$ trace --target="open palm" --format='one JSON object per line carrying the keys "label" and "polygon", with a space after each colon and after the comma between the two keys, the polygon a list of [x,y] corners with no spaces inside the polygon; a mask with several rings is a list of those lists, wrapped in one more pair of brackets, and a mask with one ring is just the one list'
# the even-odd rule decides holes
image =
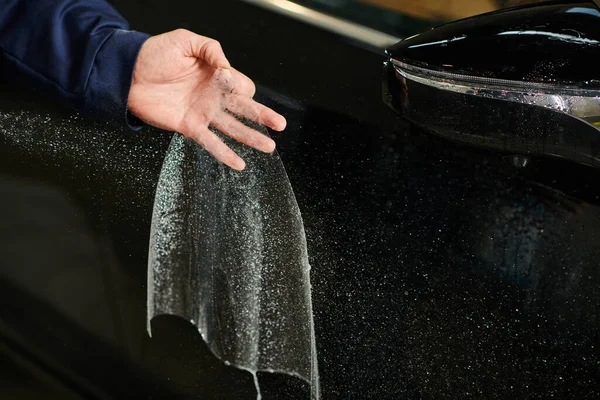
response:
{"label": "open palm", "polygon": [[135,67],[128,102],[129,110],[137,117],[151,125],[168,130],[176,131],[196,141],[220,161],[237,170],[245,169],[245,162],[207,128],[212,126],[242,143],[265,152],[272,152],[276,148],[273,140],[240,122],[234,115],[241,116],[268,126],[278,132],[286,127],[286,120],[274,111],[254,101],[255,86],[250,79],[231,67],[218,42],[185,30],[177,30],[149,38],[141,48]]}

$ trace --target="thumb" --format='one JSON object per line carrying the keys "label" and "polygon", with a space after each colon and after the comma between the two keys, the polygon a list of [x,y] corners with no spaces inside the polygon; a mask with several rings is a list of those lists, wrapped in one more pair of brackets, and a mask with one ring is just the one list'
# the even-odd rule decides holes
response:
{"label": "thumb", "polygon": [[198,58],[206,61],[212,68],[230,68],[231,66],[225,55],[219,42],[215,40],[198,35],[194,35],[192,39],[192,45],[193,55]]}

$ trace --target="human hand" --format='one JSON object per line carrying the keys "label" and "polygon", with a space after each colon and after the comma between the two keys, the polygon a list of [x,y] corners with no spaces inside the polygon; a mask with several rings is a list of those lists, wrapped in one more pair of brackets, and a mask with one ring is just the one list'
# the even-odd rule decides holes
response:
{"label": "human hand", "polygon": [[275,141],[240,122],[233,114],[261,123],[277,131],[282,131],[286,125],[286,119],[267,107],[252,100],[255,90],[254,83],[247,77],[230,66],[218,42],[182,29],[149,38],[141,48],[135,67],[128,102],[129,110],[144,122],[159,128],[178,132],[196,141],[220,161],[237,170],[244,170],[245,162],[208,129],[209,125],[240,142],[264,152],[272,152],[275,148]]}

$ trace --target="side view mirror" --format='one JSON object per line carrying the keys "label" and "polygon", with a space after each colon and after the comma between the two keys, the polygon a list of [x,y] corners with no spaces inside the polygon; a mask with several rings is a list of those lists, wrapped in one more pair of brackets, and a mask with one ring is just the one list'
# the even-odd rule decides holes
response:
{"label": "side view mirror", "polygon": [[578,163],[600,167],[600,24],[600,10],[595,3],[554,2],[533,5],[489,13],[447,24],[401,41],[387,50],[389,58],[384,67],[384,101],[401,116],[436,134],[458,142],[520,155],[537,155],[566,158]]}

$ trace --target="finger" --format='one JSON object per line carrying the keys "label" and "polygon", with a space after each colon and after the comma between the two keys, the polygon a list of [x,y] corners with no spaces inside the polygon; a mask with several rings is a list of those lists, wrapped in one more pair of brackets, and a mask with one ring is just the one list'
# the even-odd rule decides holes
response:
{"label": "finger", "polygon": [[223,111],[212,123],[213,126],[229,136],[244,144],[261,151],[268,153],[272,153],[275,149],[275,142],[270,138],[254,129],[248,127],[231,115]]}
{"label": "finger", "polygon": [[267,107],[255,101],[250,98],[238,95],[234,95],[229,98],[227,108],[233,113],[265,125],[277,131],[283,131],[285,128],[287,123],[284,117]]}
{"label": "finger", "polygon": [[196,131],[190,134],[182,133],[186,136],[191,138],[203,147],[219,161],[228,166],[236,170],[240,171],[245,168],[245,162],[232,150],[219,139],[216,134],[215,134],[205,127],[201,127]]}
{"label": "finger", "polygon": [[251,98],[255,95],[256,91],[256,87],[253,81],[248,77],[231,66],[232,73],[237,85],[234,89],[234,93],[246,96]]}
{"label": "finger", "polygon": [[207,62],[212,68],[230,68],[230,64],[225,55],[219,42],[215,40],[194,34],[191,38],[192,52],[194,56]]}

